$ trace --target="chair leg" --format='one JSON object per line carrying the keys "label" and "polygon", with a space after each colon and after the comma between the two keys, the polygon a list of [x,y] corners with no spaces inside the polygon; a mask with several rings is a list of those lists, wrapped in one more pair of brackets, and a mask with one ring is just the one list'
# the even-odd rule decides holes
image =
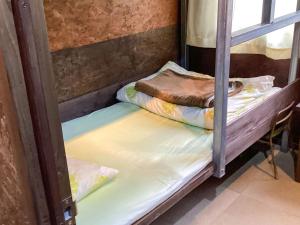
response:
{"label": "chair leg", "polygon": [[269,156],[266,149],[265,151],[264,149],[263,153],[266,160],[267,159],[270,164]]}
{"label": "chair leg", "polygon": [[273,166],[274,172],[274,178],[277,179],[278,179],[278,173],[276,164],[275,159],[275,150],[273,146],[271,146],[271,154],[272,158],[271,161]]}

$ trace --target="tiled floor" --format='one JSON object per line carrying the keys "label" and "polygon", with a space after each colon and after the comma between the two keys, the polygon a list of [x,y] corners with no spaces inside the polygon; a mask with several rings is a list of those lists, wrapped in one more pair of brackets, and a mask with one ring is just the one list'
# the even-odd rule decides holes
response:
{"label": "tiled floor", "polygon": [[300,225],[300,184],[293,181],[293,162],[290,154],[279,153],[276,157],[279,168],[279,180],[274,180],[272,176],[273,172],[271,165],[265,160],[262,153],[258,153],[242,167],[235,171],[230,173],[226,178],[220,180],[213,178],[210,179],[195,190],[181,201],[165,214],[152,224],[155,225]]}

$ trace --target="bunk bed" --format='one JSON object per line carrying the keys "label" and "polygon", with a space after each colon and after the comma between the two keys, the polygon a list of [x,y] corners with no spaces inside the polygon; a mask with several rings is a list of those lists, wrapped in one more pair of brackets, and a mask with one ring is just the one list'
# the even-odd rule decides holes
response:
{"label": "bunk bed", "polygon": [[[213,131],[187,125],[167,119],[149,112],[132,104],[122,102],[95,112],[86,116],[63,123],[66,151],[68,155],[89,161],[94,160],[101,164],[106,163],[124,173],[107,187],[98,190],[90,196],[78,203],[79,214],[77,220],[79,224],[95,224],[99,221],[104,224],[147,224],[151,222],[193,189],[212,175],[222,177],[225,173],[225,166],[258,140],[269,131],[273,119],[277,112],[293,101],[300,101],[298,90],[300,86],[300,81],[292,82],[295,78],[294,61],[291,66],[290,85],[275,93],[236,118],[233,122],[227,123],[227,100],[229,73],[230,47],[294,22],[290,20],[284,23],[282,18],[274,20],[270,17],[270,21],[264,21],[263,25],[238,32],[231,37],[231,16],[232,1],[219,1],[219,12],[216,69],[216,95],[214,127]],[[182,47],[182,65],[187,68],[188,58],[188,48],[183,37]],[[187,10],[186,1],[182,1],[182,31],[185,38],[186,16]],[[265,5],[266,14],[269,8]],[[98,154],[102,159],[95,158]],[[84,149],[88,149],[88,155]],[[107,143],[103,143],[105,139]]]}
{"label": "bunk bed", "polygon": [[[134,171],[140,173],[145,171],[146,175],[140,174],[139,179],[144,179],[147,175],[155,177],[159,172],[165,177],[158,177],[157,185],[146,187],[148,195],[142,195],[142,192],[126,189],[132,196],[138,193],[139,199],[133,198],[137,207],[123,203],[118,212],[125,214],[126,220],[118,221],[122,224],[149,224],[162,214],[195,188],[211,176],[222,177],[225,173],[225,166],[269,131],[273,118],[277,112],[292,102],[300,102],[300,80],[296,80],[298,57],[300,26],[300,11],[278,18],[274,18],[274,13],[275,0],[265,0],[263,9],[262,24],[231,34],[233,0],[219,0],[218,13],[218,26],[216,55],[214,129],[209,132],[205,130],[162,118],[128,103],[119,103],[86,116],[67,122],[63,124],[67,152],[84,158],[96,157],[99,145],[104,144],[96,141],[99,134],[103,140],[111,140],[124,141],[124,137],[114,138],[113,130],[117,127],[124,133],[131,126],[139,130],[130,134],[131,142],[129,146],[134,147],[134,139],[142,139],[149,145],[141,152],[137,152],[140,147],[136,146],[129,152],[130,158],[118,158],[122,160],[127,159],[133,164],[128,165],[122,164],[120,169],[124,168],[129,173]],[[263,104],[259,104],[247,111],[230,123],[227,123],[228,89],[230,58],[230,47],[292,24],[296,24],[293,45],[293,50],[289,80],[289,85],[266,99]],[[36,82],[35,74],[41,77],[41,72],[31,71],[35,67],[29,67],[42,60],[47,60],[47,53],[43,59],[36,57],[41,53],[34,55],[36,61],[32,62],[32,51],[36,45],[41,49],[45,49],[43,42],[35,41],[27,19],[31,16],[27,6],[17,4],[13,7],[16,12],[17,25],[23,29],[18,30],[18,37],[28,41],[23,44],[21,54],[25,69],[29,70],[27,81],[33,81],[30,85],[29,92],[31,107],[37,113],[34,117],[35,129],[44,135],[49,134],[50,138],[39,137],[38,142],[46,171],[54,168],[45,164],[54,157],[51,153],[59,152],[60,167],[57,174],[50,172],[51,178],[46,178],[50,184],[48,196],[55,196],[59,207],[55,204],[48,206],[54,208],[54,215],[59,213],[58,220],[66,222],[75,222],[74,206],[69,195],[59,203],[58,192],[70,194],[69,186],[64,177],[64,190],[58,191],[59,181],[58,174],[67,169],[62,161],[65,156],[60,127],[57,108],[53,107],[55,102],[50,89],[47,85],[48,78],[44,78]],[[111,206],[108,198],[102,206],[97,205],[104,195],[111,191],[108,184],[79,203],[79,224],[102,224],[101,215],[97,215],[98,209],[103,211],[104,215]],[[181,55],[181,66],[188,68],[188,47],[185,42],[186,32],[187,0],[181,0],[181,30],[182,34]],[[171,151],[166,146],[161,146],[157,143],[163,143],[162,139],[175,145],[177,156],[167,154]],[[193,153],[188,162],[181,160],[182,152]],[[145,162],[152,161],[154,166],[159,166],[156,171],[152,168],[147,171],[143,166],[149,165]],[[82,151],[77,143],[92,150],[91,154],[87,155]],[[44,35],[37,31],[42,25],[37,26],[31,21],[34,31],[41,35],[37,39]],[[154,148],[159,157],[148,156]],[[138,186],[137,177],[130,176],[131,181]],[[44,94],[36,101],[35,94],[40,91]],[[159,179],[165,179],[169,182],[167,186],[161,185],[165,181]],[[153,136],[153,144],[145,139]],[[61,216],[61,212],[67,212],[68,217]],[[123,193],[122,199],[131,197]],[[114,192],[109,195],[121,195],[121,193]],[[33,18],[39,18],[35,11]],[[300,10],[300,0],[296,9]],[[94,136],[88,135],[100,132]],[[183,145],[188,140],[189,145]],[[100,131],[104,126],[105,132]],[[34,23],[41,23],[39,19]],[[112,164],[116,163],[110,158]],[[122,182],[119,187],[124,187]],[[108,222],[112,220],[106,218]]]}
{"label": "bunk bed", "polygon": [[[182,197],[215,173],[215,167],[212,160],[213,131],[188,125],[159,116],[130,103],[121,102],[94,112],[86,116],[62,123],[67,156],[95,162],[117,169],[121,172],[114,181],[99,189],[78,203],[78,213],[77,220],[78,224],[99,224],[96,222],[101,220],[101,224],[131,224],[140,218],[141,223],[149,223]],[[274,114],[284,107],[287,102],[293,101],[299,87],[299,81],[273,94],[265,100],[260,102],[227,125],[228,132],[226,137],[225,162],[227,164],[269,131]]]}

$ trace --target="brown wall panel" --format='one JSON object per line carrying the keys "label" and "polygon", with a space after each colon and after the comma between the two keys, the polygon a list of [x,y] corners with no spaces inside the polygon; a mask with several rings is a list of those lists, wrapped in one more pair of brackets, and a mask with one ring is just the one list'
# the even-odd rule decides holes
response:
{"label": "brown wall panel", "polygon": [[54,51],[66,48],[72,48],[130,35],[151,30],[176,24],[178,15],[178,0],[91,0],[44,0],[50,45],[50,49]]}
{"label": "brown wall panel", "polygon": [[[276,77],[275,82],[275,86],[283,87],[287,84],[289,71],[290,61],[289,59],[279,60],[274,60],[267,57],[263,55],[253,54],[231,54],[231,69],[230,73],[231,77],[250,77],[264,75],[272,75]],[[207,74],[214,74],[215,66],[215,49],[209,48],[202,48],[190,47],[190,69],[196,71]]]}
{"label": "brown wall panel", "polygon": [[[276,77],[274,84],[278,87],[283,87],[288,84],[288,79],[290,63],[289,59],[278,60],[274,60],[267,57],[263,55],[247,54],[231,54],[231,60],[230,77],[251,77],[265,75],[272,75]],[[215,49],[209,48],[202,48],[190,47],[190,69],[199,72],[207,74],[214,74],[215,66]],[[296,118],[293,125],[293,130],[295,131],[300,130],[300,124]],[[298,77],[300,77],[300,64],[299,62]]]}
{"label": "brown wall panel", "polygon": [[124,84],[128,81],[134,78],[138,79],[152,73],[157,70],[169,60],[176,60],[178,48],[177,25],[167,27],[133,35],[86,46],[58,51],[52,53],[53,62],[56,84],[56,88],[60,102],[68,100],[91,92],[103,88],[120,83]]}
{"label": "brown wall panel", "polygon": [[29,185],[27,170],[25,164],[25,159],[20,138],[17,124],[15,111],[13,109],[13,105],[11,95],[4,65],[2,62],[2,56],[0,51],[0,224],[11,225],[19,224],[30,225],[36,224],[32,198]]}

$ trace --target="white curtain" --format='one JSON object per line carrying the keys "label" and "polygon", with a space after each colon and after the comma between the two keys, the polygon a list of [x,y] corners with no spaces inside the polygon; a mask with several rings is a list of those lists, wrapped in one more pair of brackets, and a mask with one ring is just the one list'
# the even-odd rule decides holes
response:
{"label": "white curtain", "polygon": [[[217,16],[218,0],[189,0],[188,23],[187,44],[193,46],[209,48],[215,48],[216,42]],[[263,54],[274,59],[283,59],[290,58],[293,35],[293,26],[290,26],[267,35],[232,48],[232,53],[240,53]],[[263,0],[234,0],[234,11],[232,32],[252,25],[259,24],[261,20],[262,8]],[[296,11],[297,0],[276,0],[275,18]]]}

